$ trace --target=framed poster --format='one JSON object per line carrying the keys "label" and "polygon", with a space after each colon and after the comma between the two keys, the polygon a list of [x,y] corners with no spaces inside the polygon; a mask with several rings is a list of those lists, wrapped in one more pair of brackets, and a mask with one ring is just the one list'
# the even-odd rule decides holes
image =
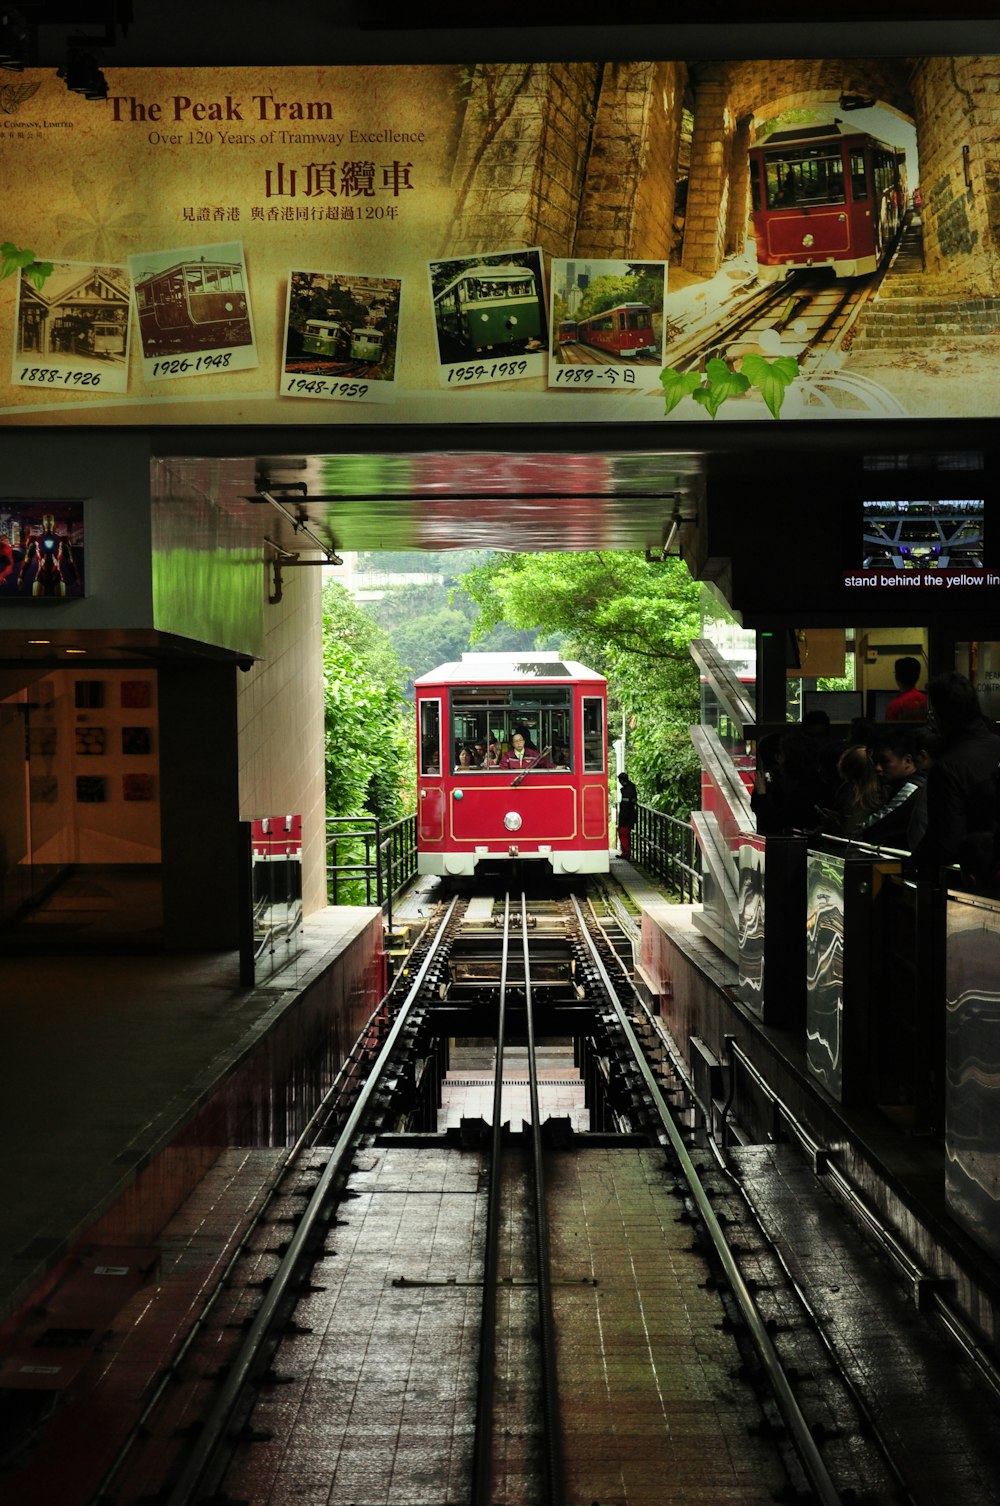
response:
{"label": "framed poster", "polygon": [[56,499],[34,500],[0,498],[0,602],[69,599],[85,595],[85,556],[84,503],[77,499]]}

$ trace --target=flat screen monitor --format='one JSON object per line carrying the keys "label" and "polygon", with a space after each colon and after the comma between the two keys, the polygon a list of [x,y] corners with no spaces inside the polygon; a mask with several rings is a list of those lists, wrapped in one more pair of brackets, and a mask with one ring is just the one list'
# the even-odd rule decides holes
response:
{"label": "flat screen monitor", "polygon": [[897,688],[870,690],[867,694],[867,719],[872,722],[883,722],[887,720],[887,709],[890,702],[901,693]]}
{"label": "flat screen monitor", "polygon": [[984,498],[937,498],[870,498],[862,502],[859,533],[854,546],[854,561],[844,576],[846,586],[894,595],[902,601],[915,590],[930,594],[940,593],[942,601],[953,587],[978,588],[1000,584],[1000,574],[987,568]]}
{"label": "flat screen monitor", "polygon": [[820,710],[825,711],[831,723],[848,723],[863,716],[864,710],[863,692],[846,690],[828,691],[804,691],[802,708],[804,716],[811,711]]}

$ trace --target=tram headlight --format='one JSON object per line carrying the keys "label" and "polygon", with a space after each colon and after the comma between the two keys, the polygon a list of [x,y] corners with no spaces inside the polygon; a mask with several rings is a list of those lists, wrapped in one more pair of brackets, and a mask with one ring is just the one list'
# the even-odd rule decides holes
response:
{"label": "tram headlight", "polygon": [[811,248],[814,244],[815,238],[812,233],[808,233],[803,236],[801,244],[805,248]]}
{"label": "tram headlight", "polygon": [[506,830],[513,832],[518,831],[522,825],[522,817],[518,812],[514,811],[507,812],[503,819],[503,823]]}

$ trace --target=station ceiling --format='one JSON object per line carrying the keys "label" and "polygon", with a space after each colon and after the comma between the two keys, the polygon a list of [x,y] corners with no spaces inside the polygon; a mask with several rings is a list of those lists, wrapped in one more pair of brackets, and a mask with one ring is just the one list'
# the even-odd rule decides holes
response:
{"label": "station ceiling", "polygon": [[663,426],[578,426],[574,429],[437,429],[339,432],[337,450],[317,448],[317,432],[276,430],[241,437],[232,431],[192,432],[156,446],[154,497],[198,492],[239,520],[248,538],[298,552],[474,548],[519,551],[614,549],[657,551],[683,543],[685,557],[702,568],[707,552],[726,553],[731,525],[743,533],[748,511],[758,516],[763,539],[777,513],[793,506],[804,538],[827,517],[841,498],[848,506],[874,485],[923,482],[939,471],[992,472],[989,425],[944,421],[923,423],[813,423],[774,425],[762,423],[671,425],[667,447]]}

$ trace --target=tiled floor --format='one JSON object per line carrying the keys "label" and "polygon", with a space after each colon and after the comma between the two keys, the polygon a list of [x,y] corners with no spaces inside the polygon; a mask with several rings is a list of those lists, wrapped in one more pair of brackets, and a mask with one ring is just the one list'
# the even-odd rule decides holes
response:
{"label": "tiled floor", "polygon": [[[247,1213],[258,1206],[285,1156],[281,1150],[227,1150],[159,1237],[160,1265],[109,1320],[103,1340],[92,1352],[71,1388],[58,1395],[58,1407],[35,1448],[27,1450],[0,1484],[0,1495],[13,1506],[88,1506],[153,1392],[167,1359],[178,1347],[216,1285],[238,1241]],[[140,1499],[147,1481],[157,1488],[164,1465],[175,1455],[179,1444],[161,1424],[150,1451],[130,1461],[107,1498],[123,1502]],[[179,1391],[188,1414],[198,1400],[192,1393]],[[24,1355],[38,1363],[38,1350]]]}
{"label": "tiled floor", "polygon": [[[439,1506],[468,1500],[481,1303],[483,1160],[479,1152],[381,1146],[359,1154],[347,1204],[312,1279],[327,1289],[301,1303],[295,1319],[313,1330],[284,1340],[275,1365],[289,1382],[265,1395],[254,1412],[253,1428],[274,1435],[244,1447],[225,1484],[229,1496],[261,1506],[343,1506],[362,1501],[368,1506]],[[783,1483],[763,1444],[748,1431],[758,1412],[732,1376],[738,1361],[700,1255],[691,1251],[690,1227],[680,1223],[660,1152],[630,1149],[559,1153],[552,1158],[550,1208],[553,1222],[554,1290],[569,1501],[655,1506],[671,1501],[719,1506],[766,1506]],[[501,1506],[543,1501],[539,1470],[539,1403],[535,1349],[537,1301],[523,1195],[512,1191],[524,1165],[518,1148],[505,1153],[505,1216],[501,1235],[495,1476],[491,1499]]]}

